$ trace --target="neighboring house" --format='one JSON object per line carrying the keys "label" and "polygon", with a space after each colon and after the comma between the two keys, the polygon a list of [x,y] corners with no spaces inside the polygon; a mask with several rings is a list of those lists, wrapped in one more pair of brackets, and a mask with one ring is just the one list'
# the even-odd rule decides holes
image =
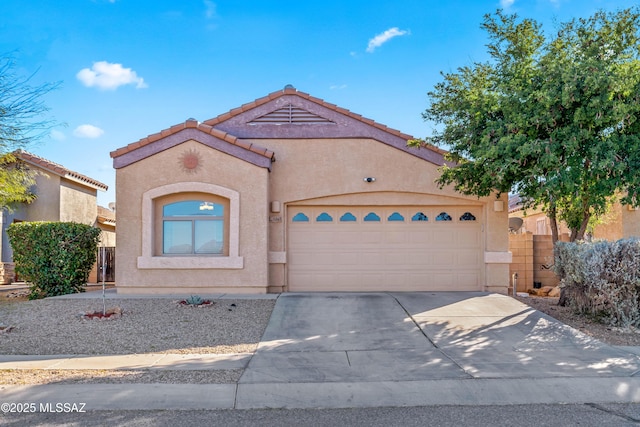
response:
{"label": "neighboring house", "polygon": [[94,179],[70,170],[60,165],[22,150],[18,150],[14,153],[19,160],[27,164],[29,168],[37,172],[36,183],[33,190],[37,196],[34,202],[16,207],[13,212],[4,211],[0,210],[2,237],[0,244],[0,259],[2,267],[3,276],[0,283],[10,283],[13,279],[13,256],[6,231],[7,227],[13,222],[28,221],[48,221],[77,222],[97,226],[103,230],[103,240],[115,244],[115,220],[112,215],[111,224],[107,221],[101,222],[98,216],[97,197],[97,191],[106,191],[108,186]]}
{"label": "neighboring house", "polygon": [[506,291],[509,285],[509,264],[506,193],[501,200],[460,195],[450,187],[439,189],[435,182],[444,152],[435,148],[407,148],[409,136],[288,86],[203,123],[190,119],[110,153],[116,172],[117,211],[116,286],[119,293],[201,293],[212,292],[255,293],[293,291]]}
{"label": "neighboring house", "polygon": [[[612,206],[610,211],[594,229],[592,235],[594,239],[617,240],[628,237],[640,237],[640,212],[638,209],[623,205],[618,202]],[[523,220],[522,226],[518,232],[523,233],[529,232],[535,235],[551,235],[551,230],[550,221],[546,214],[539,209],[531,209],[523,210],[521,204],[519,196],[515,195],[511,195],[509,199],[509,218],[517,217]],[[558,221],[558,228],[559,234],[570,234],[570,230],[563,221]]]}

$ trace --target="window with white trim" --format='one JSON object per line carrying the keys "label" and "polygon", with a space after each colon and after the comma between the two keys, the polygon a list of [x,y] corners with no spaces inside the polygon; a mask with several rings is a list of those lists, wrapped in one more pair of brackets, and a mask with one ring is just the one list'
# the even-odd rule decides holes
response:
{"label": "window with white trim", "polygon": [[[244,259],[239,253],[240,196],[237,191],[214,184],[199,182],[178,182],[157,187],[144,192],[142,196],[142,241],[141,254],[137,260],[137,268],[142,269],[244,269]],[[223,205],[224,221],[223,248],[221,254],[163,254],[163,205],[189,200],[201,201]]]}

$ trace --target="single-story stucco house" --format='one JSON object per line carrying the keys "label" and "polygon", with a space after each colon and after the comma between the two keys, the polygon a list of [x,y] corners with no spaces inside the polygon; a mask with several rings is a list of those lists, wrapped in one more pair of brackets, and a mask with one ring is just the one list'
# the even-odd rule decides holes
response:
{"label": "single-story stucco house", "polygon": [[482,198],[463,196],[448,187],[440,190],[434,182],[445,153],[437,148],[407,148],[409,136],[288,86],[283,89],[204,122],[191,119],[111,152],[116,173],[117,264],[116,283],[118,293],[256,293],[294,291],[507,291],[509,283],[507,196]]}

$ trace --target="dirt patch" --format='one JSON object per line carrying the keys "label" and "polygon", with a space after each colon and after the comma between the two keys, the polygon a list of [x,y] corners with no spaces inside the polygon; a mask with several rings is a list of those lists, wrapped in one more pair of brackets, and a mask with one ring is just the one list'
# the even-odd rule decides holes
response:
{"label": "dirt patch", "polygon": [[518,300],[578,330],[603,342],[611,345],[632,346],[640,346],[640,331],[636,328],[619,328],[610,326],[600,323],[596,320],[584,315],[577,314],[569,307],[562,307],[558,305],[558,298],[530,296],[528,297],[517,297]]}

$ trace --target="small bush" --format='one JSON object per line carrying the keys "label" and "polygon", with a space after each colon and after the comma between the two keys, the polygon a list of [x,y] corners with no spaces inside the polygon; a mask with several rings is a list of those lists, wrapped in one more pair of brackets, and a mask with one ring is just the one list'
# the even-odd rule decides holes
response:
{"label": "small bush", "polygon": [[34,299],[80,292],[83,292],[90,272],[96,260],[97,246],[100,234],[100,230],[91,226],[72,222],[23,222],[11,224],[7,230],[13,251],[16,272],[31,285],[29,299]]}
{"label": "small bush", "polygon": [[604,319],[611,325],[626,327],[631,326],[640,326],[640,240],[633,238],[613,242],[603,241],[591,243],[571,243],[557,242],[556,248],[555,270],[561,280],[561,285],[570,305],[579,312]]}

